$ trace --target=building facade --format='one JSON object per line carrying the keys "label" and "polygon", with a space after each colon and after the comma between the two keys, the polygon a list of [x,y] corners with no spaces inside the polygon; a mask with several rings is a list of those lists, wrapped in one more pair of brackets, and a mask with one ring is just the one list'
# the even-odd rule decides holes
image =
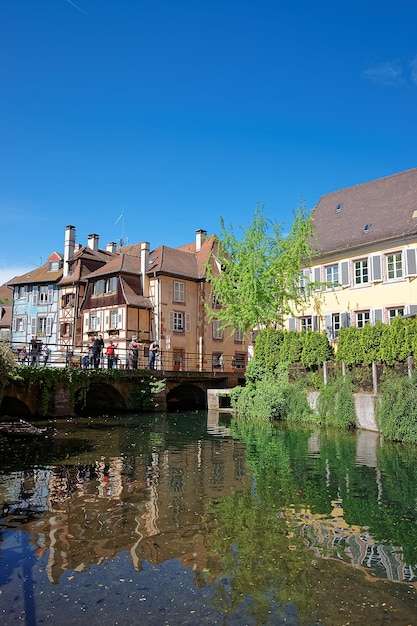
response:
{"label": "building facade", "polygon": [[308,302],[297,310],[295,316],[288,319],[287,329],[325,331],[331,341],[336,343],[340,328],[351,326],[362,327],[368,323],[373,324],[377,321],[388,323],[397,316],[411,315],[417,313],[417,169],[412,169],[401,173],[344,189],[323,196],[312,213],[315,236],[314,245],[317,251],[313,258],[313,266],[303,269],[300,289],[310,281],[314,283],[312,295]]}

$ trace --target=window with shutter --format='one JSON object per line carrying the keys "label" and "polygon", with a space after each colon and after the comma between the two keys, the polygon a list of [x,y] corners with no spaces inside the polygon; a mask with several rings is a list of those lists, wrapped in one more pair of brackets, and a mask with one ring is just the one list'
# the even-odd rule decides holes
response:
{"label": "window with shutter", "polygon": [[375,255],[371,257],[371,278],[372,282],[378,282],[382,281],[381,257],[380,255],[379,255]]}

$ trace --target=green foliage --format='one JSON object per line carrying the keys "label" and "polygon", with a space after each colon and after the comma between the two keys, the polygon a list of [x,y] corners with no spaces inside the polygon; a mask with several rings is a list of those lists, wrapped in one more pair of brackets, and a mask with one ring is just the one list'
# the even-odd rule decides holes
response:
{"label": "green foliage", "polygon": [[[88,391],[92,383],[109,383],[119,380],[125,376],[125,372],[115,369],[97,369],[87,370],[76,368],[60,368],[19,366],[16,371],[21,384],[39,389],[40,397],[39,413],[44,416],[53,411],[52,403],[57,389],[61,385],[70,391],[71,402],[73,405],[76,393],[79,406],[85,407]],[[164,387],[166,382],[151,376],[145,376],[139,370],[128,374],[137,378],[137,386],[134,397],[137,408],[144,408],[156,406],[153,399]]]}
{"label": "green foliage", "polygon": [[308,368],[316,368],[323,364],[324,361],[334,361],[334,353],[332,348],[329,343],[327,336],[325,332],[320,333],[309,331],[306,335],[303,341],[303,345],[301,355],[301,363]]}
{"label": "green foliage", "polygon": [[301,363],[301,357],[305,338],[307,337],[306,333],[301,333],[294,330],[289,332],[285,331],[284,333],[284,337],[283,341],[281,345],[280,354],[280,360],[287,363],[292,364],[296,364]]}
{"label": "green foliage", "polygon": [[304,207],[299,207],[295,213],[291,230],[287,236],[282,235],[283,225],[267,219],[263,212],[263,207],[257,207],[252,222],[243,232],[243,237],[239,240],[235,235],[232,227],[227,231],[221,218],[221,226],[222,230],[215,256],[211,258],[206,266],[206,276],[211,285],[216,299],[221,302],[222,308],[209,311],[210,317],[219,319],[224,326],[245,331],[261,326],[273,326],[282,322],[283,316],[290,313],[292,308],[306,301],[312,287],[303,290],[299,290],[299,277],[301,268],[312,255],[313,251],[310,244],[313,229],[312,222]]}
{"label": "green foliage", "polygon": [[15,357],[13,353],[8,346],[4,343],[0,343],[0,403],[3,396],[4,390],[9,381],[13,379],[16,375],[17,371],[17,365]]}
{"label": "green foliage", "polygon": [[356,417],[351,380],[349,375],[344,376],[339,376],[333,381],[322,388],[319,395],[318,406],[319,418],[322,424],[328,426],[332,426],[344,429],[351,428],[356,426]]}
{"label": "green foliage", "polygon": [[383,384],[380,402],[377,406],[376,411],[376,418],[379,429],[381,433],[385,438],[396,441],[410,442],[417,443],[417,372],[414,371],[411,379],[404,376],[392,377]]}
{"label": "green foliage", "polygon": [[246,387],[237,387],[231,391],[231,405],[235,410],[238,418],[254,421],[289,420],[296,422],[310,421],[312,417],[312,412],[308,404],[305,386],[301,383],[297,384],[288,382],[288,370],[286,364],[281,364],[274,373],[268,372],[257,378],[253,378],[247,382]]}
{"label": "green foliage", "polygon": [[393,320],[390,325],[385,325],[383,330],[380,353],[382,361],[383,361],[388,365],[392,365],[399,361],[405,361],[411,353],[411,347],[408,343],[405,325],[405,320],[399,317]]}
{"label": "green foliage", "polygon": [[275,371],[281,362],[281,347],[284,341],[285,333],[284,331],[271,328],[267,328],[259,331],[256,339],[254,355],[256,361],[262,364],[266,371]]}
{"label": "green foliage", "polygon": [[339,329],[337,356],[337,362],[343,362],[348,366],[358,364],[362,364],[364,361],[364,351],[361,339],[362,329],[353,327]]}
{"label": "green foliage", "polygon": [[380,350],[384,327],[384,323],[378,321],[373,325],[367,324],[360,330],[360,340],[363,351],[363,364],[369,365],[374,362],[376,363],[382,360]]}

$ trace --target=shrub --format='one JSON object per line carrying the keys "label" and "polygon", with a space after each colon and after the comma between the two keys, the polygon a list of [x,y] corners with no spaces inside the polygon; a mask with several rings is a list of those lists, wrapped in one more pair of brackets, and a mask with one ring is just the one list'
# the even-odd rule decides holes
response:
{"label": "shrub", "polygon": [[345,377],[341,376],[337,377],[334,381],[327,385],[321,390],[318,402],[318,409],[320,421],[325,425],[348,429],[356,426],[356,417],[354,401],[350,376],[346,375]]}
{"label": "shrub", "polygon": [[376,418],[377,424],[381,433],[385,438],[397,441],[410,442],[417,443],[417,372],[414,371],[411,379],[405,376],[392,377],[385,382],[382,388],[381,398],[376,410]]}
{"label": "shrub", "polygon": [[303,343],[303,347],[301,355],[301,361],[304,366],[308,368],[317,368],[325,361],[332,361],[334,358],[334,353],[332,348],[329,343],[327,336],[325,332],[320,333],[311,331],[306,334]]}

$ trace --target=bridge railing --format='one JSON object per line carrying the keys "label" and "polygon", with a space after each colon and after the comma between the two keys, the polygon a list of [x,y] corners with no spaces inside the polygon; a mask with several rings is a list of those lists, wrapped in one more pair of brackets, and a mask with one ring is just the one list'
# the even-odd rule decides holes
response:
{"label": "bridge railing", "polygon": [[[16,358],[17,362],[23,365],[37,367],[43,366],[60,368],[71,367],[90,369],[98,368],[102,369],[150,369],[149,352],[148,346],[140,350],[136,367],[130,351],[126,348],[116,347],[114,358],[110,358],[106,354],[106,345],[100,354],[100,358],[94,363],[92,352],[85,347],[77,346],[69,346],[65,348],[53,344],[45,344],[39,339],[36,346],[16,343],[10,346]],[[244,373],[246,366],[246,358],[241,354],[223,354],[219,359],[219,352],[215,355],[208,353],[202,355],[198,353],[174,351],[160,351],[156,356],[153,369],[167,371],[237,372]],[[49,351],[46,355],[44,345],[46,345]],[[22,353],[23,348],[27,349],[26,354]]]}

